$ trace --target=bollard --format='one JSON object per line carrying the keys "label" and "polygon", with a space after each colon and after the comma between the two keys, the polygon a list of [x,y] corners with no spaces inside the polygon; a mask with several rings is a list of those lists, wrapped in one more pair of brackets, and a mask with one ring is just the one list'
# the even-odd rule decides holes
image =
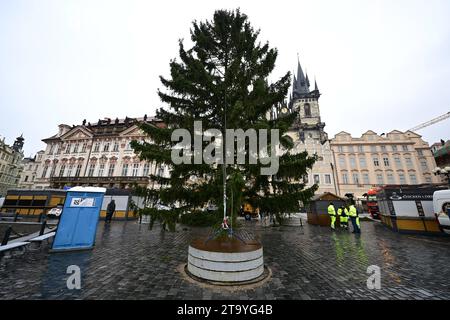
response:
{"label": "bollard", "polygon": [[7,245],[7,244],[9,240],[10,235],[12,231],[12,227],[10,226],[9,226],[5,233],[4,237],[1,244],[2,246]]}
{"label": "bollard", "polygon": [[39,231],[39,236],[42,236],[44,233],[46,226],[46,220],[44,220],[41,225],[40,232]]}

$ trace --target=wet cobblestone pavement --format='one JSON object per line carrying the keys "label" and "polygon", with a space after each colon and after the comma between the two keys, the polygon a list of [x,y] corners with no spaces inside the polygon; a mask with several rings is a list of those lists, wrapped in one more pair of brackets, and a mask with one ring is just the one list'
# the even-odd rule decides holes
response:
{"label": "wet cobblestone pavement", "polygon": [[[130,222],[115,222],[105,227],[103,222],[99,223],[95,250],[85,252],[48,254],[47,248],[35,251],[28,251],[23,255],[2,260],[0,266],[0,299],[343,299],[347,300],[354,299],[448,299],[450,295],[450,238],[415,236],[394,233],[377,222],[362,221],[362,235],[358,236],[345,231],[333,232],[327,228],[307,225],[300,227],[263,228],[255,222],[245,223],[245,230],[254,234],[263,243],[265,264],[272,270],[273,277],[262,286],[247,290],[234,291],[205,288],[185,280],[177,270],[182,264],[187,262],[187,248],[190,240],[200,233],[207,233],[207,229],[181,229],[175,233],[162,233],[158,227],[148,231],[148,226]],[[67,270],[68,265],[80,265],[82,278],[81,290],[70,290],[66,288]],[[370,264],[381,267],[381,290],[371,290],[367,288],[367,268]]]}

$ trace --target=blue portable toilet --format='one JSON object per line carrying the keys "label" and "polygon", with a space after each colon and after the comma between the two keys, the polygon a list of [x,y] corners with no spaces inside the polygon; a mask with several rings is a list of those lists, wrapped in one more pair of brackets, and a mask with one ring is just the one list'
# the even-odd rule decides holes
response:
{"label": "blue portable toilet", "polygon": [[91,187],[75,187],[68,190],[64,206],[53,243],[51,252],[63,251],[92,249],[94,245],[95,241],[96,232],[103,200],[107,188]]}

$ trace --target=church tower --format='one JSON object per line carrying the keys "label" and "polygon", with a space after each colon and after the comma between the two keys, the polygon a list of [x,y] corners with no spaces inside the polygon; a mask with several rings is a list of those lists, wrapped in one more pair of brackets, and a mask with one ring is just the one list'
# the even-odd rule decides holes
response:
{"label": "church tower", "polygon": [[310,84],[308,74],[304,75],[300,62],[298,60],[297,72],[294,76],[291,99],[289,105],[291,110],[299,112],[299,116],[294,124],[293,130],[294,129],[299,131],[300,139],[304,141],[306,137],[317,139],[322,144],[328,140],[328,136],[324,131],[325,123],[321,121],[319,103],[319,99],[321,94],[318,88],[317,81],[315,81],[314,90],[310,91]]}
{"label": "church tower", "polygon": [[19,152],[21,152],[23,148],[24,144],[24,139],[22,134],[20,137],[17,137],[12,147],[14,151]]}
{"label": "church tower", "polygon": [[298,60],[297,71],[294,75],[292,90],[288,107],[289,112],[298,112],[298,116],[288,133],[292,137],[295,147],[295,152],[300,152],[307,151],[309,155],[317,154],[317,160],[312,169],[302,180],[309,186],[316,184],[320,187],[316,193],[320,194],[325,192],[338,193],[334,171],[334,160],[327,133],[324,130],[325,124],[321,119],[319,104],[319,99],[321,95],[316,80],[314,84],[314,90],[310,90],[310,83],[308,75],[304,73],[299,61]]}

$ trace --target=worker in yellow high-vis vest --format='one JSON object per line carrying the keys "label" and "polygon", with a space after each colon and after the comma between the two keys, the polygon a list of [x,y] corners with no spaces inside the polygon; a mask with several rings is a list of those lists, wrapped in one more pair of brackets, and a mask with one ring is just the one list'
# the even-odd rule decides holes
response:
{"label": "worker in yellow high-vis vest", "polygon": [[336,217],[336,213],[335,208],[332,202],[330,202],[328,208],[327,208],[329,216],[330,216],[331,222],[331,227],[334,231],[335,227]]}
{"label": "worker in yellow high-vis vest", "polygon": [[339,217],[340,224],[341,228],[349,229],[348,228],[348,211],[343,205],[339,207],[337,211],[337,214]]}
{"label": "worker in yellow high-vis vest", "polygon": [[359,217],[356,207],[352,204],[350,204],[349,209],[349,216],[351,219],[353,227],[353,229],[352,233],[361,233]]}

